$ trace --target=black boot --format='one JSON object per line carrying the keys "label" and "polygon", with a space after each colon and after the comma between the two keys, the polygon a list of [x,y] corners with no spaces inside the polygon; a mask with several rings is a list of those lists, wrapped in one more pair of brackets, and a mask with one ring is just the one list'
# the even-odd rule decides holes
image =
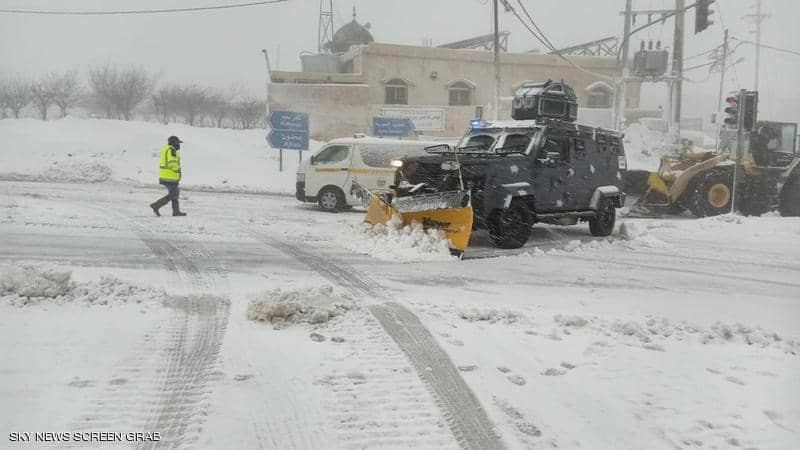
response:
{"label": "black boot", "polygon": [[186,213],[180,211],[179,206],[179,201],[177,200],[172,200],[171,204],[173,213],[173,216],[186,216]]}
{"label": "black boot", "polygon": [[156,216],[160,216],[159,209],[162,207],[169,201],[166,196],[149,205],[152,209]]}

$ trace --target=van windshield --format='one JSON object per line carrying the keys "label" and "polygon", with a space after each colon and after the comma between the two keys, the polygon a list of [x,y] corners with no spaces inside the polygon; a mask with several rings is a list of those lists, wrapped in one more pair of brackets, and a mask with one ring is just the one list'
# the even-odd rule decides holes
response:
{"label": "van windshield", "polygon": [[401,146],[389,144],[365,144],[359,146],[362,159],[367,166],[379,168],[387,168],[391,167],[391,160],[400,159],[406,157],[412,157],[421,156],[426,154],[424,147],[430,143],[423,145],[403,145]]}

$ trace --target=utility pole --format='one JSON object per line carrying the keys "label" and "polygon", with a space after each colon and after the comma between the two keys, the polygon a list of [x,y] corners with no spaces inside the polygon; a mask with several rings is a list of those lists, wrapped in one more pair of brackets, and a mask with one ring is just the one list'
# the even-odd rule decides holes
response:
{"label": "utility pole", "polygon": [[770,16],[770,14],[762,13],[762,0],[757,0],[756,5],[756,13],[746,15],[743,17],[752,19],[755,23],[756,44],[755,65],[755,83],[754,90],[758,91],[760,62],[760,49],[761,27],[762,21]]}
{"label": "utility pole", "polygon": [[499,108],[500,86],[500,57],[499,20],[499,5],[498,7],[499,0],[493,0],[493,23],[494,41],[493,45],[494,53],[494,114],[494,120],[499,120]]}
{"label": "utility pole", "polygon": [[722,128],[719,124],[720,123],[723,101],[724,83],[726,71],[726,64],[728,49],[728,29],[724,29],[724,40],[722,48],[721,63],[721,70],[718,101],[717,116],[718,116],[717,123],[718,123],[715,144],[715,150],[719,151],[719,141]]}
{"label": "utility pole", "polygon": [[755,85],[754,90],[758,91],[759,77],[759,70],[760,48],[761,26],[761,17],[762,19],[761,8],[762,4],[761,0],[757,0],[756,21],[756,39],[755,74]]}
{"label": "utility pole", "polygon": [[626,71],[629,58],[629,41],[628,36],[630,33],[632,22],[632,0],[626,0],[626,6],[624,14],[624,28],[622,46],[622,53],[621,60],[617,60],[616,75],[617,79],[614,87],[615,89],[613,115],[613,125],[615,129],[620,129],[624,118],[625,100],[625,83],[624,78],[627,74]]}
{"label": "utility pole", "polygon": [[672,85],[671,106],[671,127],[676,125],[678,130],[680,130],[682,91],[683,63],[684,32],[685,0],[676,0],[674,37],[673,50],[673,63],[672,68],[673,76],[676,77]]}

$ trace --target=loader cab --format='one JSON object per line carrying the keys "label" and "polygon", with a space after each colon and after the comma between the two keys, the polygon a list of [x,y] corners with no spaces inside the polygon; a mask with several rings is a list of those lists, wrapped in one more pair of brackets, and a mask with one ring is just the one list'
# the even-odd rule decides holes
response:
{"label": "loader cab", "polygon": [[756,131],[750,140],[750,149],[754,159],[759,166],[786,167],[797,157],[797,124],[778,122],[763,121],[758,122]]}

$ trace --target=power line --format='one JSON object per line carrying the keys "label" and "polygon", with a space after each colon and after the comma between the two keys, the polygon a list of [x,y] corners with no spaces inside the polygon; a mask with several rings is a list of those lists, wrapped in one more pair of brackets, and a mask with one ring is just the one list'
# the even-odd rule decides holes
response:
{"label": "power line", "polygon": [[213,6],[201,7],[182,8],[147,10],[132,10],[110,11],[63,11],[39,10],[0,9],[0,13],[38,15],[123,15],[146,14],[176,13],[183,12],[192,12],[227,9],[255,6],[285,2],[289,0],[267,0],[255,2]]}
{"label": "power line", "polygon": [[534,31],[531,27],[506,0],[502,0],[503,4],[534,37],[543,45],[554,54],[575,68],[585,73],[608,80],[613,80],[613,78],[607,75],[590,71],[578,65],[561,54],[555,46],[548,39],[537,25],[525,7],[521,0],[517,0],[520,6],[530,21],[533,26],[538,32]]}
{"label": "power line", "polygon": [[757,43],[752,41],[740,39],[733,37],[730,39],[736,40],[742,43],[757,45],[761,47],[777,51],[795,55],[800,56],[800,52],[781,48]]}

